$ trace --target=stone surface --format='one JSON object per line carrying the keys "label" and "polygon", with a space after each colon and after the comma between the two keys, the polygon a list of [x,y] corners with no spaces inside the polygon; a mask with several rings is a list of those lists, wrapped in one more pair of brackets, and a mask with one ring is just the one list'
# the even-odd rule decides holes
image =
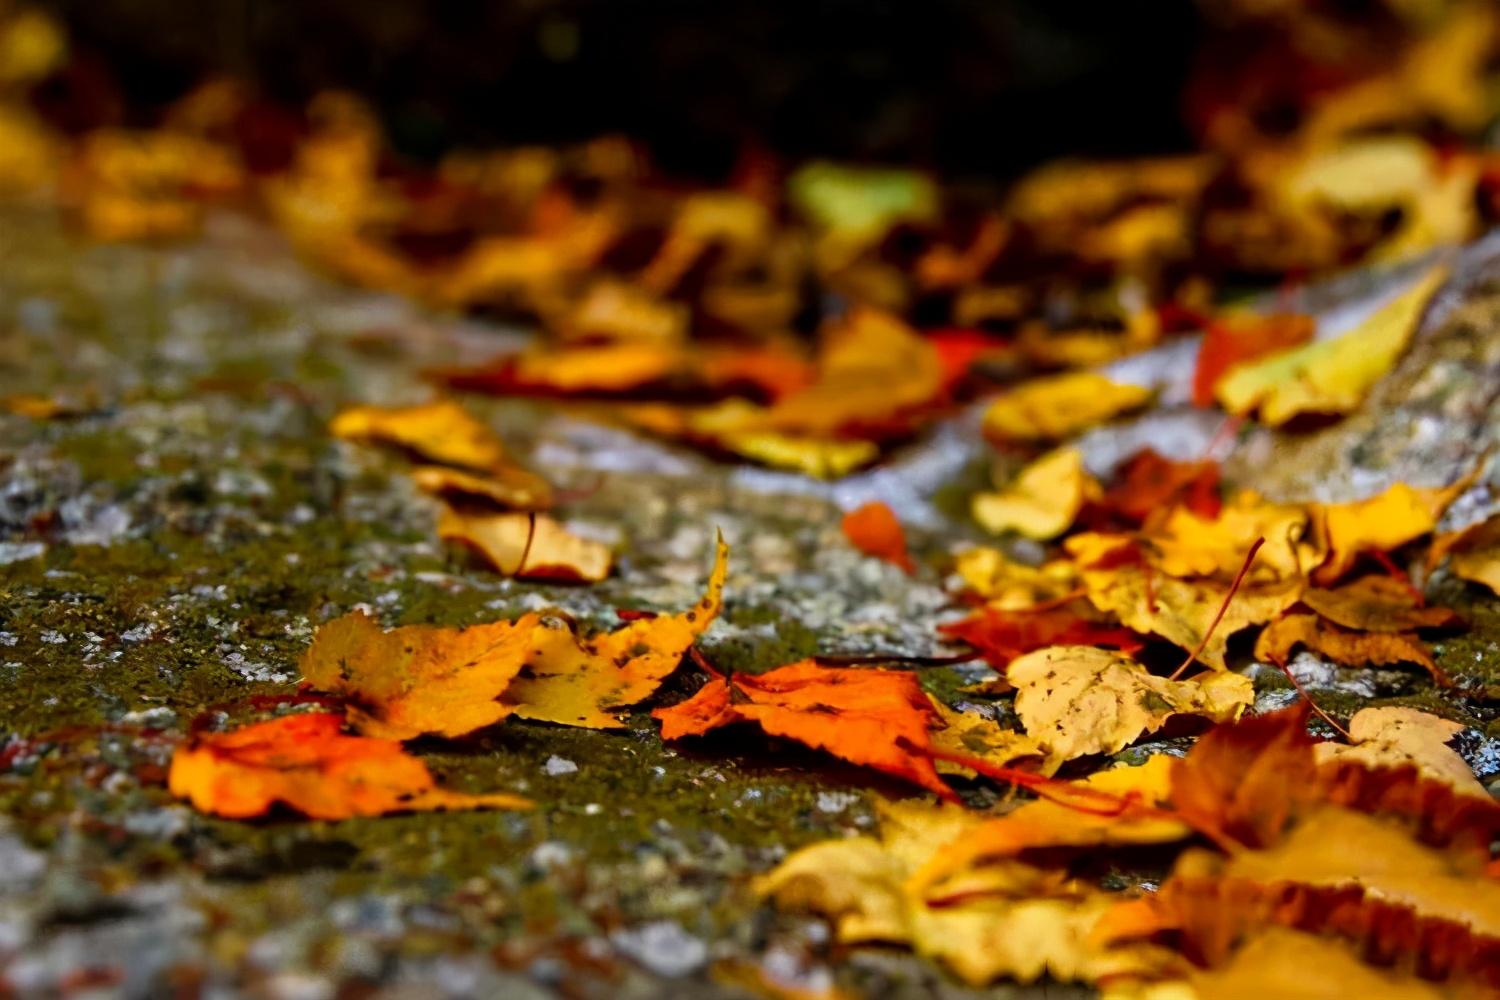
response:
{"label": "stone surface", "polygon": [[[620,732],[579,731],[514,721],[466,740],[416,746],[443,782],[458,789],[520,791],[541,803],[534,813],[451,813],[317,824],[287,817],[240,824],[201,816],[168,796],[163,779],[173,739],[194,719],[254,695],[292,691],[297,658],[320,621],[365,607],[389,624],[463,624],[554,606],[600,628],[621,608],[677,608],[697,599],[719,528],[734,547],[725,611],[702,645],[723,666],[757,671],[815,653],[941,653],[934,626],[958,613],[944,585],[949,552],[979,538],[959,512],[986,464],[970,415],[954,420],[879,468],[834,484],[721,463],[538,403],[471,399],[514,449],[572,495],[566,522],[617,547],[618,573],[594,588],[534,586],[498,577],[435,540],[433,503],[408,484],[400,457],[328,438],[323,428],[339,404],[424,399],[423,367],[484,359],[524,335],[332,285],[305,271],[273,236],[241,218],[215,217],[203,241],[165,248],[84,246],[40,208],[0,208],[0,393],[70,394],[95,402],[85,413],[43,421],[0,415],[0,722],[8,736],[0,758],[0,977],[22,995],[91,989],[138,996],[182,989],[275,996],[743,996],[712,970],[750,962],[771,982],[899,997],[973,996],[924,963],[887,952],[856,953],[835,964],[822,925],[756,907],[746,883],[797,846],[871,828],[870,791],[901,790],[801,750],[733,733],[668,749],[644,709]],[[1442,482],[1473,462],[1500,429],[1500,272],[1484,247],[1468,252],[1462,283],[1364,413],[1313,435],[1247,435],[1227,465],[1234,480],[1282,495],[1339,498],[1370,493],[1394,478]],[[1303,658],[1297,672],[1337,712],[1373,698],[1412,701],[1471,725],[1464,746],[1486,780],[1500,772],[1493,707],[1436,691],[1415,671],[1348,672]],[[1219,422],[1171,407],[1085,439],[1090,465],[1103,470],[1143,441],[1185,456],[1202,450]],[[1441,578],[1432,585],[1476,622],[1474,631],[1438,645],[1440,664],[1472,689],[1500,680],[1500,609]],[[916,577],[853,552],[839,533],[838,512],[872,497],[888,500],[914,530]],[[1129,362],[1138,378],[1181,378],[1190,346]],[[950,695],[976,668],[925,670],[933,692]],[[1479,517],[1494,499],[1483,483],[1457,506],[1455,517]],[[1377,276],[1328,293],[1334,308],[1384,286]],[[1285,680],[1259,672],[1262,706],[1288,700]],[[692,687],[679,678],[662,695],[672,700]]]}

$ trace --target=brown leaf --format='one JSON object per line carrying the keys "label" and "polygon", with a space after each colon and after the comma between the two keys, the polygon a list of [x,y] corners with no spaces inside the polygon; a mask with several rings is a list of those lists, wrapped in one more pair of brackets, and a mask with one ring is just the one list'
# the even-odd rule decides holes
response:
{"label": "brown leaf", "polygon": [[1444,627],[1459,623],[1459,616],[1449,608],[1422,606],[1410,583],[1383,575],[1370,575],[1333,589],[1309,588],[1303,594],[1302,601],[1324,618],[1338,625],[1366,632],[1410,632],[1418,629]]}
{"label": "brown leaf", "polygon": [[1283,665],[1287,664],[1293,647],[1303,645],[1339,664],[1358,667],[1402,663],[1415,663],[1425,667],[1438,683],[1451,687],[1452,682],[1438,667],[1423,643],[1414,633],[1370,633],[1349,631],[1330,624],[1314,614],[1289,614],[1266,627],[1257,639],[1255,653],[1257,658]]}

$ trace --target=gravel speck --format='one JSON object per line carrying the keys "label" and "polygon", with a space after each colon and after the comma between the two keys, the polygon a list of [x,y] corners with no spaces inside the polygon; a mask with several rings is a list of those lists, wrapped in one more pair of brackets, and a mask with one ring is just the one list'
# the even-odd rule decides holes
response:
{"label": "gravel speck", "polygon": [[702,940],[689,934],[676,921],[658,921],[614,932],[610,939],[617,949],[652,972],[665,977],[677,977],[689,974],[702,966],[708,958],[708,947]]}

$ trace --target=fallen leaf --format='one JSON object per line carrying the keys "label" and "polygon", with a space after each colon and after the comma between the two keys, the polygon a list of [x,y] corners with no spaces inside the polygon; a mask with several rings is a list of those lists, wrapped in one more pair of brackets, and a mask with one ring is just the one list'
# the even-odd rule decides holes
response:
{"label": "fallen leaf", "polygon": [[1333,589],[1309,588],[1303,593],[1302,602],[1324,618],[1338,625],[1367,632],[1407,632],[1424,628],[1439,628],[1456,624],[1461,620],[1450,608],[1421,605],[1419,596],[1410,583],[1384,575],[1369,575]]}
{"label": "fallen leaf", "polygon": [[1451,685],[1451,680],[1440,670],[1423,642],[1413,633],[1372,633],[1349,631],[1328,623],[1315,614],[1289,614],[1266,627],[1257,639],[1254,655],[1260,660],[1286,665],[1295,646],[1303,645],[1337,663],[1354,667],[1409,663],[1421,664],[1441,685]]}
{"label": "fallen leaf", "polygon": [[1302,413],[1344,414],[1358,407],[1374,384],[1389,371],[1408,344],[1432,295],[1447,281],[1447,267],[1436,267],[1348,333],[1231,369],[1218,384],[1216,395],[1227,411],[1240,416],[1258,410],[1262,421],[1277,428]]}
{"label": "fallen leaf", "polygon": [[535,474],[515,466],[497,468],[482,476],[452,468],[431,465],[415,467],[410,474],[414,483],[424,491],[457,502],[483,501],[503,509],[540,510],[551,506],[553,495],[550,483]]}
{"label": "fallen leaf", "polygon": [[1212,520],[1219,516],[1221,501],[1218,490],[1220,474],[1218,463],[1211,461],[1180,462],[1167,459],[1148,447],[1130,457],[1117,473],[1116,480],[1103,495],[1102,506],[1134,524],[1141,524],[1160,512],[1180,507],[1203,519]]}
{"label": "fallen leaf", "polygon": [[1477,779],[1468,764],[1449,744],[1452,739],[1465,730],[1465,726],[1413,708],[1384,706],[1363,708],[1351,717],[1347,726],[1353,745],[1322,743],[1313,748],[1319,764],[1336,759],[1357,761],[1371,767],[1398,767],[1412,764],[1427,777],[1447,783],[1462,794],[1489,798],[1489,793]]}
{"label": "fallen leaf", "polygon": [[329,712],[287,716],[224,733],[200,735],[174,752],[167,781],[172,794],[189,799],[199,811],[236,819],[263,815],[278,801],[314,819],[335,820],[396,812],[478,808],[529,809],[529,800],[508,794],[469,794],[439,789],[423,761],[406,753],[396,741],[341,734],[342,718]]}
{"label": "fallen leaf", "polygon": [[523,666],[538,617],[530,613],[520,619],[455,628],[415,625],[385,631],[366,613],[358,610],[320,626],[298,667],[304,679],[317,689],[345,698],[349,722],[365,735],[402,741],[427,733],[450,737],[460,736],[504,719],[513,709],[497,700]]}
{"label": "fallen leaf", "polygon": [[878,501],[870,501],[844,515],[841,522],[842,531],[851,544],[863,553],[896,565],[908,573],[915,573],[915,567],[909,554],[904,531],[900,522],[888,505]]}
{"label": "fallen leaf", "polygon": [[1163,808],[1171,798],[1171,756],[1154,754],[1139,766],[1119,766],[1102,770],[1080,781],[1054,783],[1041,798],[1024,802],[1004,816],[980,822],[934,850],[922,869],[913,875],[912,884],[923,890],[958,871],[999,858],[1014,857],[1028,850],[1059,848],[1095,848],[1109,846],[1170,843],[1187,838],[1193,829]]}
{"label": "fallen leaf", "polygon": [[1500,516],[1455,532],[1435,538],[1429,554],[1429,567],[1435,567],[1447,554],[1449,571],[1458,578],[1481,584],[1500,595]]}
{"label": "fallen leaf", "polygon": [[1036,567],[1017,562],[995,548],[977,547],[965,551],[957,557],[955,569],[969,587],[992,607],[1002,611],[1022,610],[1057,600],[1075,591],[1078,586],[1077,568],[1069,560],[1055,560]]}
{"label": "fallen leaf", "polygon": [[[1036,741],[1025,734],[1005,727],[979,714],[952,709],[933,698],[932,705],[939,719],[929,732],[930,745],[937,750],[976,758],[996,767],[1011,767],[1021,760],[1028,763],[1045,756]],[[934,762],[939,773],[973,775],[978,772],[960,763],[939,759]]]}
{"label": "fallen leaf", "polygon": [[623,724],[614,714],[649,697],[666,677],[676,669],[689,648],[720,613],[728,560],[728,547],[721,538],[717,541],[715,561],[703,599],[685,612],[636,620],[611,632],[583,638],[571,624],[543,622],[532,631],[532,646],[520,675],[506,689],[503,700],[522,718],[588,728],[620,728]]}
{"label": "fallen leaf", "polygon": [[1054,764],[1089,754],[1114,753],[1178,715],[1195,715],[1218,722],[1236,719],[1254,700],[1253,684],[1246,676],[1216,670],[1182,682],[1151,675],[1144,666],[1127,655],[1088,646],[1055,646],[1014,659],[1006,669],[1006,679],[1016,688],[1015,709],[1027,732],[1047,749]]}
{"label": "fallen leaf", "polygon": [[1007,531],[1015,531],[1027,537],[1040,540],[1053,538],[1067,530],[1073,523],[1085,502],[1098,496],[1098,485],[1084,468],[1081,454],[1076,449],[1064,447],[1055,450],[1030,463],[1002,491],[977,493],[972,502],[973,517],[988,531],[997,534]]}
{"label": "fallen leaf", "polygon": [[499,513],[469,513],[445,507],[439,519],[438,534],[441,539],[462,543],[480,554],[490,565],[503,574],[523,579],[538,579],[571,582],[596,582],[609,576],[613,558],[607,545],[573,534],[553,518],[543,514],[517,512]]}
{"label": "fallen leaf", "polygon": [[971,986],[980,986],[1002,976],[1029,983],[1046,974],[1060,981],[1093,982],[1110,976],[1159,971],[1173,960],[1161,949],[1134,944],[1120,946],[1096,941],[1092,931],[1115,900],[1093,887],[1068,880],[1059,872],[1008,859],[959,876],[920,894],[912,889],[908,876],[940,845],[957,839],[978,820],[959,809],[896,810],[889,806],[882,810],[882,839],[859,837],[825,841],[797,851],[753,885],[757,895],[771,897],[784,909],[819,912],[833,922],[836,939],[843,943],[880,942],[908,944],[918,953],[940,960]]}
{"label": "fallen leaf", "polygon": [[1213,623],[1230,592],[1230,585],[1211,579],[1184,580],[1162,574],[1141,561],[1121,565],[1085,568],[1080,572],[1091,603],[1100,610],[1114,615],[1126,626],[1138,632],[1158,635],[1187,650],[1195,650],[1208,634],[1208,641],[1196,658],[1216,670],[1226,670],[1225,653],[1229,639],[1243,628],[1274,620],[1297,601],[1303,588],[1301,579],[1242,586],[1229,601],[1223,617],[1210,633]]}
{"label": "fallen leaf", "polygon": [[1307,540],[1308,516],[1302,507],[1269,503],[1251,491],[1241,491],[1214,516],[1204,517],[1185,507],[1172,508],[1159,525],[1148,528],[1141,537],[1155,556],[1154,566],[1170,576],[1232,578],[1239,569],[1253,540],[1259,537],[1267,539],[1246,574],[1247,583],[1300,581],[1318,561],[1319,551]]}
{"label": "fallen leaf", "polygon": [[347,439],[380,441],[412,451],[432,461],[482,472],[492,472],[508,468],[510,463],[504,444],[488,425],[475,418],[456,402],[442,400],[432,403],[404,407],[354,406],[341,411],[329,426],[335,436]]}
{"label": "fallen leaf", "polygon": [[1216,388],[1225,375],[1234,368],[1272,354],[1278,354],[1307,343],[1315,333],[1315,321],[1310,316],[1282,313],[1263,315],[1245,313],[1217,317],[1208,324],[1198,352],[1193,381],[1193,405],[1206,408],[1214,405]]}
{"label": "fallen leaf", "polygon": [[1138,652],[1144,646],[1141,637],[1128,629],[1092,621],[1065,606],[1037,610],[1003,611],[993,607],[986,607],[959,621],[940,625],[938,629],[943,635],[965,642],[977,649],[991,666],[1000,668],[1019,656],[1044,647],[1058,645],[1083,645],[1111,647],[1128,655]]}
{"label": "fallen leaf", "polygon": [[1032,441],[1058,440],[1094,426],[1121,414],[1145,406],[1152,398],[1152,391],[1139,386],[1120,384],[1093,372],[1075,372],[1030,380],[996,398],[984,413],[983,428],[986,434],[1001,440]]}
{"label": "fallen leaf", "polygon": [[1337,504],[1315,504],[1310,506],[1316,542],[1327,554],[1326,561],[1311,572],[1313,582],[1324,587],[1335,582],[1351,569],[1361,554],[1370,551],[1389,551],[1430,533],[1444,510],[1467,485],[1467,478],[1447,488],[1417,488],[1398,482],[1379,494],[1360,501]]}
{"label": "fallen leaf", "polygon": [[652,712],[662,723],[662,738],[668,741],[705,733],[736,722],[752,722],[770,735],[786,737],[833,754],[852,763],[869,766],[920,785],[948,800],[957,799],[922,752],[929,746],[928,730],[939,717],[912,672],[820,666],[814,660],[804,660],[757,675],[712,676],[690,700]]}

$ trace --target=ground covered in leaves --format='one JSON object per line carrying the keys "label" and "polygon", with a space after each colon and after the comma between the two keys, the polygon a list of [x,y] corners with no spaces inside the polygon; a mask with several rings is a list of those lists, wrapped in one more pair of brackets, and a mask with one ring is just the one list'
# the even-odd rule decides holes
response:
{"label": "ground covered in leaves", "polygon": [[[744,741],[731,732],[664,746],[646,708],[629,712],[624,729],[597,732],[517,719],[462,740],[419,740],[413,747],[447,790],[525,794],[538,804],[532,812],[445,812],[316,823],[284,815],[247,823],[203,815],[167,792],[168,735],[217,721],[216,710],[295,691],[299,662],[317,625],[361,608],[388,625],[459,625],[560,608],[591,629],[616,628],[618,609],[678,611],[701,597],[717,528],[733,548],[724,610],[699,643],[716,666],[755,673],[817,653],[943,655],[937,625],[958,619],[951,556],[981,539],[965,508],[985,468],[978,437],[960,417],[871,471],[830,484],[724,463],[520,400],[468,404],[569,499],[568,526],[618,553],[614,575],[588,588],[504,578],[433,536],[434,502],[410,484],[402,457],[332,438],[327,425],[342,404],[428,399],[423,367],[486,359],[520,333],[428,315],[403,300],[339,288],[307,273],[269,232],[234,216],[213,217],[202,240],[165,249],[88,245],[67,234],[50,210],[10,206],[0,223],[6,269],[0,275],[0,388],[76,403],[66,415],[1,417],[4,620],[0,638],[0,713],[10,734],[3,749],[0,932],[7,983],[22,992],[189,987],[257,988],[275,996],[335,996],[375,987],[395,995],[736,995],[769,987],[898,996],[968,995],[934,967],[895,952],[860,950],[834,958],[823,923],[777,913],[752,897],[748,882],[803,845],[875,829],[871,792],[907,793],[789,744]],[[1311,435],[1257,431],[1241,439],[1225,467],[1230,481],[1280,498],[1350,500],[1399,481],[1442,486],[1472,466],[1495,435],[1500,273],[1484,243],[1467,251],[1456,280],[1395,372],[1349,420]],[[1500,721],[1472,691],[1500,683],[1500,609],[1476,588],[1440,578],[1431,593],[1469,618],[1472,629],[1432,644],[1433,659],[1459,686],[1442,692],[1417,670],[1345,670],[1302,652],[1291,669],[1323,707],[1343,721],[1364,704],[1413,704],[1463,724],[1459,745],[1482,782],[1500,778]],[[1084,435],[1085,464],[1101,473],[1144,442],[1183,459],[1202,453],[1218,421],[1174,405],[1171,390],[1151,412]],[[842,512],[870,498],[888,501],[912,534],[916,575],[853,550],[839,527]],[[1387,286],[1368,273],[1302,293],[1310,310],[1355,310]],[[1117,378],[1159,384],[1191,378],[1177,345],[1117,365]],[[922,685],[950,705],[966,702],[958,688],[991,675],[981,664],[922,667]],[[1260,709],[1291,703],[1291,685],[1269,667],[1253,673]],[[679,674],[656,701],[676,701],[699,683]],[[1145,869],[1116,872],[1121,885],[1161,875]]]}

